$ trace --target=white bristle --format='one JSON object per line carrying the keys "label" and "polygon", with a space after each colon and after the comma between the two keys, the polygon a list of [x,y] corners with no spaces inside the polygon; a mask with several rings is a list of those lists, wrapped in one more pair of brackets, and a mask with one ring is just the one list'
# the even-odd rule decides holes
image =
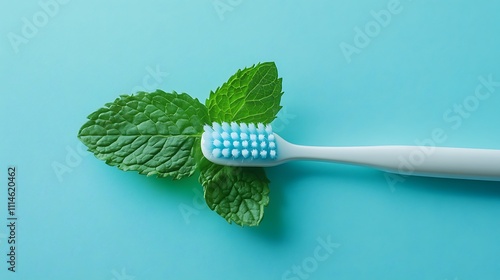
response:
{"label": "white bristle", "polygon": [[251,146],[253,148],[257,148],[258,147],[258,143],[256,141],[252,141]]}
{"label": "white bristle", "polygon": [[261,158],[265,159],[267,156],[267,151],[266,150],[262,150],[260,153]]}
{"label": "white bristle", "polygon": [[221,127],[221,125],[219,123],[215,122],[213,122],[212,126],[214,131],[220,131]]}
{"label": "white bristle", "polygon": [[231,129],[234,133],[235,132],[239,131],[240,127],[239,126],[236,122],[232,122],[231,125]]}
{"label": "white bristle", "polygon": [[275,157],[276,159],[276,150],[271,150],[269,153],[270,157],[274,159]]}
{"label": "white bristle", "polygon": [[245,150],[242,150],[242,155],[245,159],[246,158],[249,156],[249,151],[247,149],[243,149]]}
{"label": "white bristle", "polygon": [[238,157],[240,153],[241,152],[237,149],[233,149],[231,153],[234,158],[238,158]]}
{"label": "white bristle", "polygon": [[216,148],[212,150],[212,155],[217,158],[219,158],[221,155],[221,149],[217,148]]}
{"label": "white bristle", "polygon": [[[257,166],[260,160],[269,160],[278,158],[276,138],[272,131],[272,126],[260,123],[256,124],[250,123],[250,124],[231,122],[224,122],[222,123],[213,123],[212,126],[208,125],[204,126],[204,132],[202,136],[202,149],[207,158],[219,159],[224,161],[237,159],[244,162],[254,161]],[[205,153],[208,150],[210,153],[208,157]]]}
{"label": "white bristle", "polygon": [[265,129],[266,133],[270,135],[272,134],[272,129],[271,125],[267,125]]}
{"label": "white bristle", "polygon": [[258,151],[255,149],[253,149],[251,153],[251,154],[253,158],[257,158],[258,156]]}
{"label": "white bristle", "polygon": [[214,141],[211,139],[213,139],[210,134],[211,133],[203,133],[202,136],[202,143],[210,143]]}
{"label": "white bristle", "polygon": [[203,127],[205,132],[211,132],[209,133],[213,132],[213,131],[212,127],[208,125],[204,125],[204,127]]}
{"label": "white bristle", "polygon": [[255,124],[251,123],[248,125],[248,129],[250,133],[255,133],[256,131],[256,129]]}
{"label": "white bristle", "polygon": [[219,139],[215,139],[214,141],[213,139],[213,144],[215,147],[219,147],[223,144],[222,143]]}
{"label": "white bristle", "polygon": [[257,132],[260,134],[264,134],[265,132],[265,128],[263,124],[262,123],[258,123],[257,128]]}

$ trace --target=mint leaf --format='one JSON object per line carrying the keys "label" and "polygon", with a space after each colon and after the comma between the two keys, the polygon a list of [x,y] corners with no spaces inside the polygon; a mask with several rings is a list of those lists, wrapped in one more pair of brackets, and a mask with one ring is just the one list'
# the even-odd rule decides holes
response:
{"label": "mint leaf", "polygon": [[176,179],[192,175],[196,168],[200,169],[199,181],[204,187],[206,201],[209,207],[223,217],[230,223],[253,226],[258,225],[263,218],[264,208],[269,202],[269,182],[263,168],[250,168],[222,166],[211,163],[202,156],[200,144],[203,125],[212,122],[226,122],[269,123],[273,121],[281,108],[280,101],[282,94],[282,79],[278,77],[278,72],[274,63],[270,62],[255,65],[246,69],[240,70],[218,89],[210,94],[205,106],[195,99],[186,94],[166,93],[160,90],[152,93],[139,92],[135,95],[124,95],[88,116],[88,120],[81,128],[78,135],[80,139],[96,157],[103,160],[108,164],[126,171],[133,170],[145,175],[170,176]]}
{"label": "mint leaf", "polygon": [[146,175],[156,175],[162,177],[171,176],[176,179],[192,175],[196,168],[195,154],[200,154],[200,139],[204,124],[208,123],[208,113],[206,107],[197,100],[186,94],[168,93],[158,90],[152,93],[139,92],[135,95],[124,95],[88,116],[88,120],[81,128],[78,135],[80,139],[96,157],[111,165],[126,171],[133,170]]}
{"label": "mint leaf", "polygon": [[[270,123],[275,119],[278,112],[281,108],[280,103],[282,92],[282,79],[278,77],[276,65],[272,62],[267,62],[238,71],[230,79],[214,92],[211,92],[206,102],[211,121],[222,122]],[[209,207],[227,220],[243,226],[255,226],[259,224],[264,214],[264,208],[269,202],[269,181],[262,168],[250,168],[223,166],[216,165],[203,158],[199,166],[201,171],[199,181],[204,186],[205,199]]]}
{"label": "mint leaf", "polygon": [[271,123],[275,118],[278,112],[281,108],[280,101],[282,94],[282,79],[278,78],[278,74],[276,66],[273,62],[266,62],[238,71],[230,79],[214,92],[211,92],[209,97],[206,102],[211,121],[218,122],[238,122]]}
{"label": "mint leaf", "polygon": [[204,187],[204,196],[209,208],[215,211],[230,223],[234,222],[239,225],[244,226],[255,226],[259,224],[263,217],[264,213],[264,207],[268,205],[269,201],[269,181],[266,176],[263,168],[249,168],[222,166],[214,164],[203,158],[201,165],[200,182]]}

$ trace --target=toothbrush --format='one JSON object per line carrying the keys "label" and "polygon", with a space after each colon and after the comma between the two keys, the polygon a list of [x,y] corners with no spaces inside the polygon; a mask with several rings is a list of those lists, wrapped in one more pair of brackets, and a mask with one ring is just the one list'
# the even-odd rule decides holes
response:
{"label": "toothbrush", "polygon": [[438,147],[406,146],[375,146],[339,147],[300,146],[288,142],[272,131],[271,125],[222,122],[204,126],[201,142],[201,148],[204,156],[215,164],[234,166],[264,167],[278,165],[293,160],[316,160],[327,161],[372,167],[384,171],[397,174],[460,179],[500,181],[500,150]]}

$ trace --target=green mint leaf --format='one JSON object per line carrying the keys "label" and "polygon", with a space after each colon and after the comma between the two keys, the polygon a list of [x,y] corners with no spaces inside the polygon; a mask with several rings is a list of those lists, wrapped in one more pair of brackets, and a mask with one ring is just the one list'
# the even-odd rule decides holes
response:
{"label": "green mint leaf", "polygon": [[282,79],[278,77],[278,72],[274,62],[266,62],[238,71],[225,83],[214,92],[211,92],[209,97],[206,102],[211,121],[218,122],[225,122],[270,123],[274,120],[278,112],[281,108],[280,101],[282,94]]}
{"label": "green mint leaf", "polygon": [[[282,93],[282,79],[278,77],[276,65],[272,62],[267,62],[238,71],[230,79],[214,92],[211,92],[206,102],[211,121],[222,122],[270,123],[275,119],[278,112],[281,108],[280,103]],[[263,168],[247,168],[216,165],[203,158],[200,164],[200,183],[204,186],[205,199],[209,207],[223,217],[230,223],[234,222],[242,226],[257,226],[263,218],[264,207],[269,203],[269,181],[266,176]]]}
{"label": "green mint leaf", "polygon": [[197,100],[186,94],[168,93],[158,90],[152,93],[139,92],[135,95],[124,95],[88,116],[88,120],[81,128],[78,135],[80,139],[96,157],[111,165],[126,171],[133,170],[146,175],[156,175],[162,177],[171,176],[176,179],[192,175],[196,168],[197,162],[194,156],[200,154],[200,139],[204,124],[208,123],[208,113],[206,107]]}
{"label": "green mint leaf", "polygon": [[278,72],[274,63],[269,62],[255,65],[249,68],[240,70],[218,89],[211,93],[206,102],[207,107],[186,94],[168,93],[159,90],[152,93],[139,92],[135,95],[124,95],[88,116],[88,120],[79,131],[78,137],[96,157],[103,160],[108,164],[124,170],[134,170],[146,175],[171,176],[176,179],[192,175],[196,168],[200,169],[200,182],[204,188],[206,201],[209,207],[227,220],[243,226],[257,226],[263,218],[264,208],[269,202],[269,182],[263,168],[250,168],[223,166],[216,165],[204,158],[201,152],[200,142],[204,124],[212,122],[223,122],[272,123],[281,107],[280,102],[282,94],[282,79],[278,77]]}
{"label": "green mint leaf", "polygon": [[269,181],[266,176],[263,168],[247,168],[216,165],[203,158],[200,167],[201,170],[199,179],[204,188],[204,195],[207,205],[230,223],[234,222],[239,225],[244,226],[257,226],[261,221],[264,214],[264,207],[268,205],[269,201]]}

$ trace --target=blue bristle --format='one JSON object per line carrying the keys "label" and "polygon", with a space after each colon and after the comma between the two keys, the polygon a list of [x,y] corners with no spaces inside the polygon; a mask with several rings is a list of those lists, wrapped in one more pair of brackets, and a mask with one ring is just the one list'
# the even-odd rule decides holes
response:
{"label": "blue bristle", "polygon": [[213,123],[212,126],[206,125],[204,128],[205,132],[202,137],[206,147],[210,148],[212,156],[216,158],[238,159],[242,160],[275,159],[277,154],[275,138],[271,126],[260,123],[256,124],[236,123],[234,122],[230,123],[225,122],[221,123]]}

